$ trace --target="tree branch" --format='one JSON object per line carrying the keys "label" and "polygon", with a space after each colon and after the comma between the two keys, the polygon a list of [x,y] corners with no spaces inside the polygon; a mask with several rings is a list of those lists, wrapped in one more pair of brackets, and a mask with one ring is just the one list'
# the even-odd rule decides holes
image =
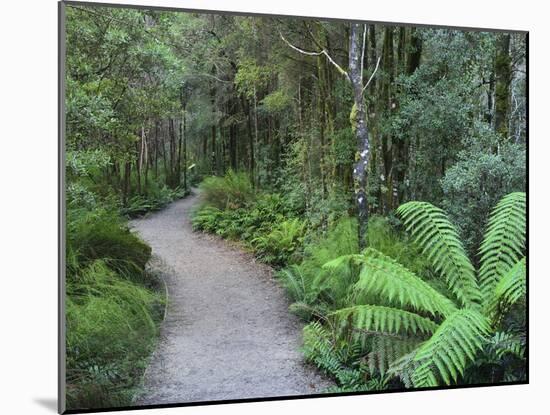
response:
{"label": "tree branch", "polygon": [[377,61],[376,67],[375,68],[372,74],[367,82],[364,86],[362,92],[364,92],[369,85],[372,80],[374,77],[379,67],[379,65],[381,58],[379,57]]}
{"label": "tree branch", "polygon": [[364,64],[365,47],[366,39],[367,27],[365,23],[364,25],[363,36],[362,43],[361,62],[361,72],[359,73],[363,74]]}
{"label": "tree branch", "polygon": [[325,49],[318,52],[306,51],[297,47],[293,45],[285,39],[281,32],[278,32],[281,38],[289,47],[298,52],[305,55],[312,56],[316,56],[325,55],[329,62],[333,64],[337,69],[339,73],[345,76],[347,80],[351,82],[351,80],[348,73],[333,60]]}

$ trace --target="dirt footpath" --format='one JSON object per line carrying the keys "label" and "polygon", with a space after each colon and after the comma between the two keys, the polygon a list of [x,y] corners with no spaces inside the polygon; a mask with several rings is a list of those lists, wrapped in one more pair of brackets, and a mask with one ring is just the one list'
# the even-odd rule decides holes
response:
{"label": "dirt footpath", "polygon": [[145,218],[132,221],[131,226],[151,245],[154,255],[158,256],[170,271],[166,277],[169,299],[167,315],[162,327],[160,341],[145,375],[145,391],[135,404],[155,404],[297,395],[319,393],[333,384],[321,376],[312,366],[305,365],[299,349],[303,324],[288,312],[288,303],[283,290],[272,278],[271,269],[254,261],[252,256],[214,236],[193,232],[189,219],[190,211],[199,199],[195,194],[173,203],[163,210]]}

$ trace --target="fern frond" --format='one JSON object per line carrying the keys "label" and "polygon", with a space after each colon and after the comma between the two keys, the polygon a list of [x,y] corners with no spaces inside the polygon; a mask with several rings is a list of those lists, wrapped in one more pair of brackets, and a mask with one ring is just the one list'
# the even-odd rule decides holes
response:
{"label": "fern frond", "polygon": [[499,305],[506,306],[511,306],[526,296],[526,259],[524,256],[501,278],[494,289],[493,295],[489,301],[489,313],[496,313]]}
{"label": "fern frond", "polygon": [[468,306],[480,302],[480,292],[477,282],[474,268],[459,238],[457,230],[447,217],[444,211],[426,202],[413,202],[404,203],[397,209],[397,213],[403,220],[406,228],[412,235],[416,243],[422,248],[423,252],[434,267],[436,271],[443,275],[450,289],[463,305]]}
{"label": "fern frond", "polygon": [[501,359],[504,355],[509,354],[521,359],[525,357],[525,350],[526,342],[525,333],[521,334],[509,332],[496,332],[489,340],[489,346],[491,351],[494,352],[497,358]]}
{"label": "fern frond", "polygon": [[328,374],[335,377],[339,385],[345,389],[350,390],[357,390],[366,388],[362,371],[355,368],[349,367],[346,363],[350,356],[346,356],[346,351],[352,354],[351,358],[356,358],[357,348],[351,347],[344,348],[335,346],[330,332],[318,322],[314,322],[305,326],[303,331],[304,335],[304,344],[302,350],[307,360],[313,362],[323,371]]}
{"label": "fern frond", "polygon": [[485,299],[490,298],[495,287],[499,281],[522,257],[524,252],[526,239],[526,194],[522,192],[515,192],[504,197],[497,205],[491,214],[483,241],[480,247],[480,269],[479,274],[482,293]]}
{"label": "fern frond", "polygon": [[385,335],[376,335],[372,336],[371,347],[371,351],[367,356],[367,362],[371,376],[377,373],[384,378],[388,373],[394,362],[409,354],[417,348],[422,341],[416,337],[401,338]]}
{"label": "fern frond", "polygon": [[282,284],[286,289],[288,294],[293,301],[304,301],[306,296],[307,290],[307,286],[304,275],[300,267],[296,265],[291,265],[291,266],[280,271],[276,275],[277,279],[282,282]]}
{"label": "fern frond", "polygon": [[454,303],[399,263],[387,256],[369,247],[364,253],[362,261],[363,266],[360,273],[359,279],[355,285],[354,290],[363,290],[373,294],[381,295],[391,302],[396,302],[402,306],[410,306],[416,310],[434,315],[447,316],[456,311],[456,307]]}
{"label": "fern frond", "polygon": [[359,305],[342,309],[329,314],[328,317],[334,317],[339,328],[343,329],[347,329],[351,328],[363,331],[395,334],[406,333],[419,334],[433,334],[439,325],[426,318],[414,313],[394,308],[375,305]]}
{"label": "fern frond", "polygon": [[347,255],[343,255],[325,263],[321,268],[334,271],[341,269],[343,267],[349,267],[353,263],[357,263],[362,261],[363,256],[359,254],[351,254]]}
{"label": "fern frond", "polygon": [[406,388],[410,388],[414,387],[413,380],[413,376],[414,372],[421,364],[414,359],[417,351],[417,347],[393,361],[390,365],[386,373],[385,377],[387,381],[393,377],[399,378]]}
{"label": "fern frond", "polygon": [[302,349],[304,353],[306,360],[313,362],[325,372],[333,375],[339,372],[342,368],[342,364],[331,340],[330,333],[318,322],[312,322],[304,327],[303,334],[304,343]]}
{"label": "fern frond", "polygon": [[412,380],[415,387],[423,387],[438,386],[441,380],[448,385],[458,380],[459,375],[462,376],[468,361],[474,361],[477,352],[482,349],[490,329],[488,319],[477,311],[470,309],[461,309],[450,316],[442,323],[432,337],[418,348],[414,360],[420,364],[414,371]]}

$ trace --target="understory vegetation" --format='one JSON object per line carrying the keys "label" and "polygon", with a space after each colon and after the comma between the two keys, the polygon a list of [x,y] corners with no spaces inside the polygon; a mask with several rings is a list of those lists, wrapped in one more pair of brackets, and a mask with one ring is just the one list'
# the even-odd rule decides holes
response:
{"label": "understory vegetation", "polygon": [[130,405],[139,389],[142,375],[158,334],[158,326],[164,312],[164,299],[159,290],[160,280],[145,268],[151,256],[151,248],[130,231],[119,206],[114,203],[114,195],[100,197],[91,191],[83,174],[90,166],[80,162],[79,173],[69,170],[70,184],[67,192],[66,241],[66,361],[67,407],[72,408],[99,408]]}
{"label": "understory vegetation", "polygon": [[198,188],[201,202],[192,216],[193,229],[240,242],[260,260],[273,266],[291,301],[290,311],[304,320],[303,356],[336,381],[332,391],[358,391],[526,381],[526,244],[527,132],[526,37],[524,33],[477,31],[309,19],[222,15],[66,4],[66,121],[67,393],[69,410],[131,404],[156,338],[163,307],[157,280],[146,268],[152,250],[128,229],[128,219],[156,210]]}

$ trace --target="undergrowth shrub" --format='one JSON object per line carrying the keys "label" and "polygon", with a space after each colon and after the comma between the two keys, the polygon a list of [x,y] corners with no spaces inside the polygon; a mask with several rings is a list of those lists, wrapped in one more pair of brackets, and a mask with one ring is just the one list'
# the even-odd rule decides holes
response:
{"label": "undergrowth shrub", "polygon": [[290,220],[286,220],[277,224],[271,232],[256,237],[252,239],[251,244],[260,258],[276,266],[281,266],[293,261],[299,253],[306,230],[306,222],[296,218]]}
{"label": "undergrowth shrub", "polygon": [[151,248],[138,237],[130,231],[122,219],[113,211],[96,209],[92,211],[80,210],[69,211],[68,216],[67,243],[76,256],[79,263],[86,265],[95,260],[101,259],[108,264],[110,268],[115,270],[121,275],[138,281],[142,278],[144,268],[151,255]]}
{"label": "undergrowth shrub", "polygon": [[[221,209],[219,203],[211,204],[211,196],[203,198],[203,203],[192,215],[192,223],[194,230],[198,230],[219,235],[224,238],[240,240],[257,254],[260,259],[275,266],[282,266],[297,258],[296,255],[300,252],[307,227],[304,221],[291,217],[292,215],[282,196],[278,194],[260,194],[245,203],[243,199],[237,204],[233,198],[233,202],[227,203]],[[225,179],[213,178],[218,183],[225,183]]]}
{"label": "undergrowth shrub", "polygon": [[67,214],[66,285],[66,313],[67,335],[66,339],[67,361],[67,405],[69,409],[83,409],[130,405],[138,389],[142,375],[158,334],[158,324],[162,317],[164,299],[159,293],[158,280],[145,271],[145,266],[151,255],[151,248],[129,230],[125,221],[118,216],[116,209],[90,209],[69,207]]}
{"label": "undergrowth shrub", "polygon": [[152,351],[157,333],[157,324],[162,315],[161,297],[151,290],[121,278],[102,260],[97,260],[77,271],[77,275],[73,275],[67,287],[66,319],[67,329],[66,347],[67,353],[67,399],[69,408],[86,408],[128,405],[136,392],[137,382],[144,369],[146,359]]}
{"label": "undergrowth shrub", "polygon": [[160,186],[155,182],[151,182],[146,194],[132,196],[127,202],[127,206],[121,208],[121,213],[133,217],[143,215],[147,213],[161,209],[174,200],[180,199],[187,195],[188,191],[181,187],[174,189],[170,189],[167,185]]}
{"label": "undergrowth shrub", "polygon": [[242,207],[254,199],[254,190],[247,174],[229,171],[222,177],[208,177],[200,184],[201,196],[205,204],[221,209]]}

